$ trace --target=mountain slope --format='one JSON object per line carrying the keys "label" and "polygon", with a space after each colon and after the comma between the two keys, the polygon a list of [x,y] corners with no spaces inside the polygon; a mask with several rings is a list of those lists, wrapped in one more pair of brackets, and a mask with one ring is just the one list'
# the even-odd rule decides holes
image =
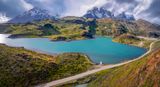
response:
{"label": "mountain slope", "polygon": [[89,18],[113,18],[114,16],[111,12],[104,9],[105,8],[99,8],[95,7],[92,9],[87,11],[87,12],[84,16],[84,17]]}
{"label": "mountain slope", "polygon": [[57,79],[63,78],[67,76],[76,75],[74,74],[80,73],[85,71],[92,66],[92,64],[86,56],[82,54],[76,53],[62,54],[55,56],[51,56],[44,54],[39,53],[27,50],[26,50],[23,48],[9,47],[5,45],[0,44],[0,87],[33,87],[33,85],[36,85],[40,83],[46,82]]}
{"label": "mountain slope", "polygon": [[50,15],[48,11],[47,10],[35,7],[34,8],[30,10],[25,12],[22,14],[17,16],[9,21],[9,23],[25,23],[29,22],[42,20],[47,19],[54,19],[54,17]]}
{"label": "mountain slope", "polygon": [[122,13],[118,15],[115,17],[116,19],[123,20],[134,21],[135,19],[133,15],[129,15],[124,12],[122,12]]}
{"label": "mountain slope", "polygon": [[160,87],[160,42],[158,42],[154,44],[154,50],[151,51],[153,52],[143,58],[134,62],[127,64],[126,65],[111,69],[100,72],[96,74],[96,79],[95,79],[89,83],[88,87]]}
{"label": "mountain slope", "polygon": [[160,38],[160,25],[153,24],[144,20],[140,19],[141,20],[132,21],[120,20],[116,20],[108,18],[104,18],[102,19],[97,19],[97,26],[98,24],[97,30],[97,34],[100,35],[114,36],[118,36],[122,34],[126,34],[127,33],[139,36],[144,36],[149,37]]}
{"label": "mountain slope", "polygon": [[155,37],[156,39],[159,35],[160,37],[160,25],[150,23],[150,22],[140,19],[134,22],[137,24],[138,29],[145,31],[147,31],[147,35],[150,37]]}

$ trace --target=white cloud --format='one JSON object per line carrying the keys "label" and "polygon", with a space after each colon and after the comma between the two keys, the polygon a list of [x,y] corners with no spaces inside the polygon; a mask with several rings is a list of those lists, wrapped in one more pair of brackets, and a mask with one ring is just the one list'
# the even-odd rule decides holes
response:
{"label": "white cloud", "polygon": [[140,0],[138,1],[139,3],[135,8],[133,11],[133,13],[136,15],[134,16],[139,16],[141,13],[142,12],[149,8],[151,4],[153,1],[151,0]]}
{"label": "white cloud", "polygon": [[72,15],[77,16],[81,16],[85,14],[88,10],[96,6],[97,7],[99,7],[103,5],[108,1],[110,0],[66,0],[66,2],[65,2],[67,6],[66,5],[67,9],[66,12],[61,16],[71,16]]}
{"label": "white cloud", "polygon": [[23,6],[25,10],[29,10],[33,8],[33,6],[25,1],[26,0],[20,0],[20,2],[22,6],[22,8]]}
{"label": "white cloud", "polygon": [[158,17],[156,17],[152,19],[151,22],[158,24],[159,23],[160,25],[160,20],[159,22],[160,18]]}
{"label": "white cloud", "polygon": [[0,13],[0,23],[5,23],[11,19],[5,15],[7,14],[4,14]]}
{"label": "white cloud", "polygon": [[[82,16],[90,9],[91,9],[96,6],[96,7],[100,7],[105,5],[106,9],[113,12],[113,13],[117,15],[118,14],[124,11],[128,13],[129,14],[133,14],[137,19],[142,18],[151,21],[156,21],[159,19],[155,18],[150,18],[150,14],[149,12],[145,13],[147,12],[143,12],[148,9],[155,0],[119,0],[0,0],[0,12],[5,12],[9,17],[13,17],[24,12],[25,11],[30,9],[34,7],[34,6],[43,8],[49,10],[52,15],[56,15],[58,14],[61,16]],[[4,16],[3,18],[5,18]],[[18,6],[15,6],[16,5]],[[1,9],[2,8],[4,9]]]}

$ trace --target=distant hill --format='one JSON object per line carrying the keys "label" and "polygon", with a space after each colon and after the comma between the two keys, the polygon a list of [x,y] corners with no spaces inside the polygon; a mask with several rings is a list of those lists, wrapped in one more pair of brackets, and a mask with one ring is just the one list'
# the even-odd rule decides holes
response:
{"label": "distant hill", "polygon": [[101,35],[114,36],[118,36],[125,33],[128,33],[139,36],[144,36],[149,37],[160,38],[160,25],[154,24],[144,20],[140,19],[135,21],[119,20],[108,18],[105,18],[101,19],[97,19],[97,26],[98,24],[97,30],[97,34]]}
{"label": "distant hill", "polygon": [[155,37],[160,36],[160,25],[151,23],[147,21],[140,19],[134,22],[137,24],[138,28],[148,32],[149,37],[152,36],[150,37]]}
{"label": "distant hill", "polygon": [[9,24],[0,24],[0,33],[2,34],[3,33],[7,33],[7,30],[8,32],[11,28],[11,25]]}
{"label": "distant hill", "polygon": [[12,23],[25,23],[29,22],[42,20],[47,19],[56,19],[52,16],[51,16],[47,10],[35,7],[34,8],[30,10],[25,12],[22,14],[17,16],[9,21],[7,22]]}
{"label": "distant hill", "polygon": [[[54,35],[59,34],[57,33],[55,34],[55,31],[50,31],[51,29],[42,29],[42,25],[43,26],[46,24],[50,24],[54,26],[61,34],[60,35],[64,37],[69,36],[68,38],[77,36],[82,39],[83,34],[89,30],[89,25],[90,27],[89,21],[92,21],[94,18],[77,17],[73,16],[68,16],[66,17],[60,18],[55,20],[47,19],[38,21],[34,21],[30,23],[19,24],[15,24],[9,23],[11,24],[6,24],[0,25],[0,32],[3,33],[18,34],[22,35],[21,34],[34,37],[45,36],[44,32],[41,32],[44,30],[49,31],[47,34],[52,35]],[[141,19],[133,21],[123,20],[118,20],[114,18],[100,18],[96,19],[96,28],[95,35],[106,36],[119,36],[123,34],[129,34],[137,36],[144,36],[149,37],[160,38],[160,25],[151,23],[147,21]],[[50,32],[50,34],[48,33]],[[61,35],[62,34],[64,35]]]}
{"label": "distant hill", "polygon": [[68,16],[64,17],[58,20],[63,21],[66,23],[70,23],[83,24],[85,23],[86,19],[82,17],[71,16]]}

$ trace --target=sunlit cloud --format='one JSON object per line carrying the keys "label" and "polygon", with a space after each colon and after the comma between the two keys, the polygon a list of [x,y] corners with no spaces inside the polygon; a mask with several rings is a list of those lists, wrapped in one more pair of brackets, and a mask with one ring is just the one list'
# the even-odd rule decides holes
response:
{"label": "sunlit cloud", "polygon": [[[133,14],[137,19],[142,18],[152,22],[155,20],[160,19],[160,17],[158,16],[160,12],[158,12],[160,7],[160,1],[158,0],[0,0],[0,12],[2,13],[6,13],[6,16],[9,17],[15,17],[15,16],[23,13],[23,12],[28,10],[34,7],[39,7],[48,10],[54,16],[58,14],[59,15],[62,17],[65,16],[83,16],[88,10],[93,8],[94,7],[104,7],[108,10],[113,12],[116,16],[117,15],[122,12],[125,12],[129,14]],[[159,22],[160,24],[160,21]]]}
{"label": "sunlit cloud", "polygon": [[12,18],[7,17],[6,14],[2,13],[4,14],[0,13],[0,23],[5,23],[9,20]]}

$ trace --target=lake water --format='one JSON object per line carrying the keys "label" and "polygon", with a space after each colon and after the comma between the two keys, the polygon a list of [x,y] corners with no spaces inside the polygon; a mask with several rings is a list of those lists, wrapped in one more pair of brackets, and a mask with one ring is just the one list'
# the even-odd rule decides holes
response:
{"label": "lake water", "polygon": [[9,35],[1,34],[0,35],[0,43],[6,44],[10,46],[23,47],[27,49],[34,50],[38,50],[45,53],[47,53],[45,52],[53,54],[55,53],[57,54],[62,53],[73,52],[77,52],[87,54],[94,63],[100,63],[101,60],[104,64],[110,64],[122,62],[124,61],[133,59],[138,57],[145,53],[147,50],[145,49],[133,46],[131,46],[123,44],[112,42],[112,38],[108,37],[98,37],[95,39],[83,40],[67,42],[63,41],[53,42],[46,38],[26,38],[10,39],[6,37]]}

